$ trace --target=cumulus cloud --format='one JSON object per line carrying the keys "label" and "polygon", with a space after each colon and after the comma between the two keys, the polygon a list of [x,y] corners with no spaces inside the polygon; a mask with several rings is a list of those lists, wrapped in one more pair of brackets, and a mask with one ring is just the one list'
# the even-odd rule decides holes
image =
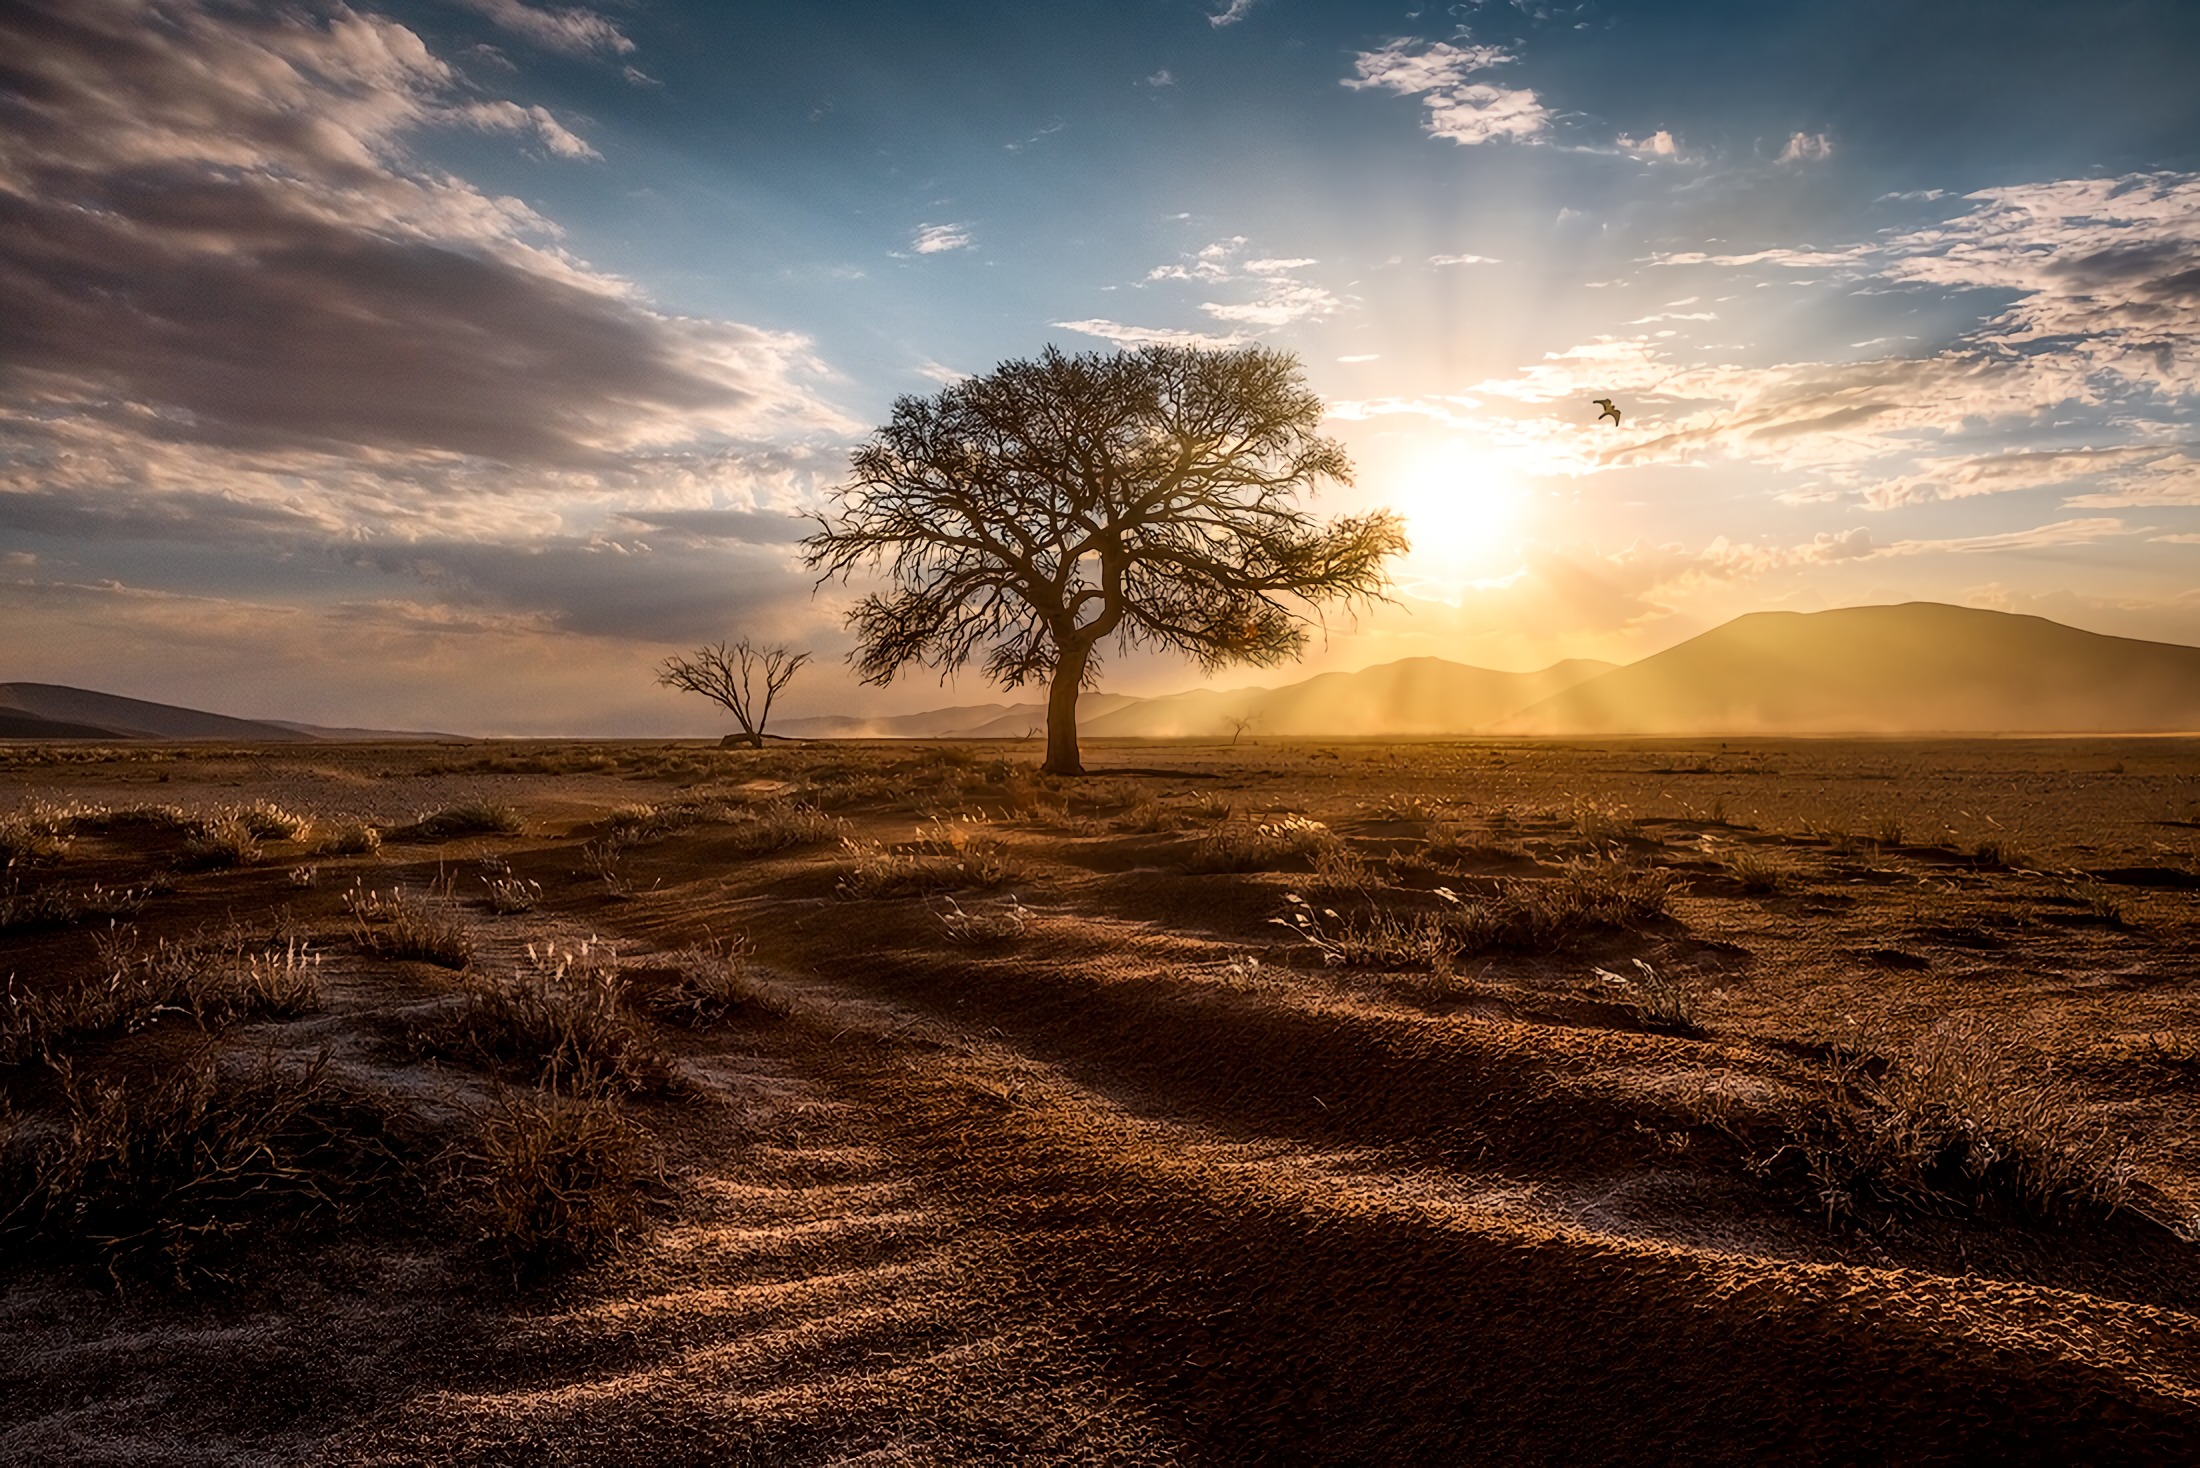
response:
{"label": "cumulus cloud", "polygon": [[1260,0],[1228,0],[1223,9],[1208,15],[1210,25],[1215,28],[1222,28],[1241,22]]}
{"label": "cumulus cloud", "polygon": [[1427,113],[1423,126],[1429,134],[1465,145],[1535,138],[1548,130],[1552,116],[1532,89],[1515,89],[1469,80],[1474,74],[1515,59],[1501,48],[1399,38],[1355,57],[1353,74],[1341,84],[1356,90],[1378,89],[1420,98]]}
{"label": "cumulus cloud", "polygon": [[1616,145],[1622,150],[1645,158],[1660,159],[1678,159],[1681,155],[1681,149],[1677,141],[1669,131],[1660,129],[1646,138],[1638,139],[1622,133],[1616,138]]}

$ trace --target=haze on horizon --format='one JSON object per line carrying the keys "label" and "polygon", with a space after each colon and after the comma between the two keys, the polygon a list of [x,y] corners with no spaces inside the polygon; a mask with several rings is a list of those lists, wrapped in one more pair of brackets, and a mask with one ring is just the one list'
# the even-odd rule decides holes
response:
{"label": "haze on horizon", "polygon": [[[717,733],[714,711],[651,682],[665,653],[740,631],[815,649],[783,712],[900,711],[1001,697],[977,678],[859,690],[840,661],[848,587],[813,588],[793,544],[857,441],[896,398],[1043,348],[1254,340],[1298,353],[1360,471],[1322,510],[1396,506],[1416,537],[1393,604],[1339,627],[1301,666],[1216,679],[1273,684],[1420,655],[1522,671],[1577,657],[1627,663],[1747,612],[1927,600],[2034,613],[2103,633],[2200,645],[2200,8],[2170,0],[2112,4],[1315,4],[1308,0],[746,8],[655,0],[593,8],[498,0],[249,6],[202,0],[28,0],[0,15],[0,605],[9,653],[0,674],[263,718],[509,733]],[[1115,658],[1107,691],[1158,695],[1201,681],[1180,661]]]}

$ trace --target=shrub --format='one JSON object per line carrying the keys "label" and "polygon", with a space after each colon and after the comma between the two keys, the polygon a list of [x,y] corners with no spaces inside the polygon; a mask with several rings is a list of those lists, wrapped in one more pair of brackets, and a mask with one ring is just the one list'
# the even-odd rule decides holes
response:
{"label": "shrub", "polygon": [[1796,1147],[1807,1164],[1810,1184],[1830,1220],[1865,1220],[1876,1211],[1904,1215],[1970,1215],[2010,1207],[2039,1218],[2111,1212],[2127,1199],[2133,1172],[2130,1148],[2085,1116],[2081,1098],[2063,1082],[2024,1065],[1990,1032],[1963,1017],[1938,1023],[1915,1040],[1905,1053],[1879,1064],[1859,1047],[1836,1050],[1812,1112],[1796,1123]]}
{"label": "shrub", "polygon": [[267,1058],[252,1066],[222,1066],[209,1044],[177,1065],[126,1080],[80,1082],[62,1066],[63,1123],[34,1137],[19,1131],[6,1148],[0,1232],[29,1250],[98,1266],[118,1281],[128,1274],[162,1271],[181,1284],[214,1277],[224,1259],[286,1225],[347,1218],[365,1198],[409,1186],[418,1151],[393,1103],[340,1088],[326,1077],[326,1056],[294,1070]]}
{"label": "shrub", "polygon": [[594,1087],[544,1092],[504,1092],[484,1121],[472,1149],[459,1158],[452,1183],[483,1242],[511,1265],[516,1280],[615,1254],[646,1225],[643,1189],[652,1175],[648,1134]]}
{"label": "shrub", "polygon": [[588,944],[576,951],[529,944],[529,967],[504,980],[479,979],[468,987],[458,1004],[415,1023],[411,1039],[425,1053],[491,1066],[514,1067],[541,1081],[630,1092],[664,1092],[674,1088],[675,1066],[631,1012],[614,962]]}
{"label": "shrub", "polygon": [[313,823],[310,818],[288,811],[268,800],[262,799],[232,812],[255,839],[266,840],[302,841],[311,833]]}
{"label": "shrub", "polygon": [[355,886],[345,894],[345,903],[353,919],[353,938],[362,952],[386,959],[423,961],[460,970],[470,964],[474,952],[472,935],[458,915],[436,910],[394,886],[386,894]]}
{"label": "shrub", "polygon": [[1339,845],[1339,837],[1323,823],[1298,815],[1288,815],[1272,822],[1223,824],[1196,841],[1187,864],[1194,872],[1241,872],[1270,870],[1286,862],[1312,857]]}

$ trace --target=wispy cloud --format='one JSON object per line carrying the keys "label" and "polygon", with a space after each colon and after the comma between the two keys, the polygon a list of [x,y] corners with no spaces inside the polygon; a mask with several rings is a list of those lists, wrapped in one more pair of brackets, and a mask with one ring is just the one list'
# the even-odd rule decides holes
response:
{"label": "wispy cloud", "polygon": [[1440,267],[1446,267],[1466,265],[1502,263],[1498,258],[1476,254],[1461,253],[1432,255],[1428,259],[1429,264]]}
{"label": "wispy cloud", "polygon": [[1832,155],[1833,145],[1828,136],[1822,133],[1808,133],[1797,131],[1791,135],[1779,156],[1780,162],[1812,162],[1823,161]]}
{"label": "wispy cloud", "polygon": [[1236,333],[1221,335],[1181,329],[1144,327],[1117,323],[1103,318],[1052,322],[1055,327],[1102,339],[1120,346],[1132,347],[1152,345],[1193,346],[1207,348],[1224,348],[1243,344],[1248,338]]}
{"label": "wispy cloud", "polygon": [[1464,46],[1399,38],[1355,57],[1353,74],[1341,83],[1355,90],[1378,89],[1420,98],[1426,110],[1425,132],[1464,145],[1533,138],[1549,130],[1551,114],[1532,89],[1509,88],[1468,80],[1473,74],[1515,59],[1507,51],[1495,46]]}
{"label": "wispy cloud", "polygon": [[973,248],[974,242],[968,225],[955,223],[922,224],[913,235],[910,248],[917,255],[929,255]]}
{"label": "wispy cloud", "polygon": [[1227,27],[1239,23],[1253,10],[1260,0],[1228,0],[1223,9],[1210,14],[1208,18],[1211,26],[1217,28]]}
{"label": "wispy cloud", "polygon": [[498,28],[545,49],[578,56],[594,55],[623,56],[635,52],[635,44],[609,19],[595,11],[577,7],[534,7],[517,0],[456,0],[459,4],[491,21]]}

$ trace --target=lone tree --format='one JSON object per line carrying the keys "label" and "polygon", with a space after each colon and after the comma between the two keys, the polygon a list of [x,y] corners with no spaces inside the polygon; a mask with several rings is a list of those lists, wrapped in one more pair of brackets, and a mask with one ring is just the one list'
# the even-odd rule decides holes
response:
{"label": "lone tree", "polygon": [[658,683],[703,695],[732,712],[748,742],[760,750],[764,745],[764,732],[773,700],[811,658],[810,652],[795,652],[783,646],[761,647],[744,638],[729,644],[724,642],[698,647],[691,655],[668,657],[660,668]]}
{"label": "lone tree", "polygon": [[889,421],[853,454],[851,478],[803,546],[821,581],[882,564],[890,589],[866,596],[850,614],[859,677],[883,686],[913,662],[951,672],[982,651],[984,672],[1007,688],[1049,679],[1046,772],[1080,775],[1075,701],[1099,670],[1101,642],[1177,649],[1209,671],[1234,663],[1268,666],[1297,657],[1322,603],[1379,599],[1389,583],[1383,562],[1407,547],[1398,517],[1386,511],[1319,522],[1295,501],[1325,478],[1348,483],[1352,470],[1340,444],[1317,434],[1322,408],[1291,355],[1257,346],[1214,352],[1174,346],[1068,356],[1051,347],[1035,360],[1012,361],[927,397],[899,398]]}

